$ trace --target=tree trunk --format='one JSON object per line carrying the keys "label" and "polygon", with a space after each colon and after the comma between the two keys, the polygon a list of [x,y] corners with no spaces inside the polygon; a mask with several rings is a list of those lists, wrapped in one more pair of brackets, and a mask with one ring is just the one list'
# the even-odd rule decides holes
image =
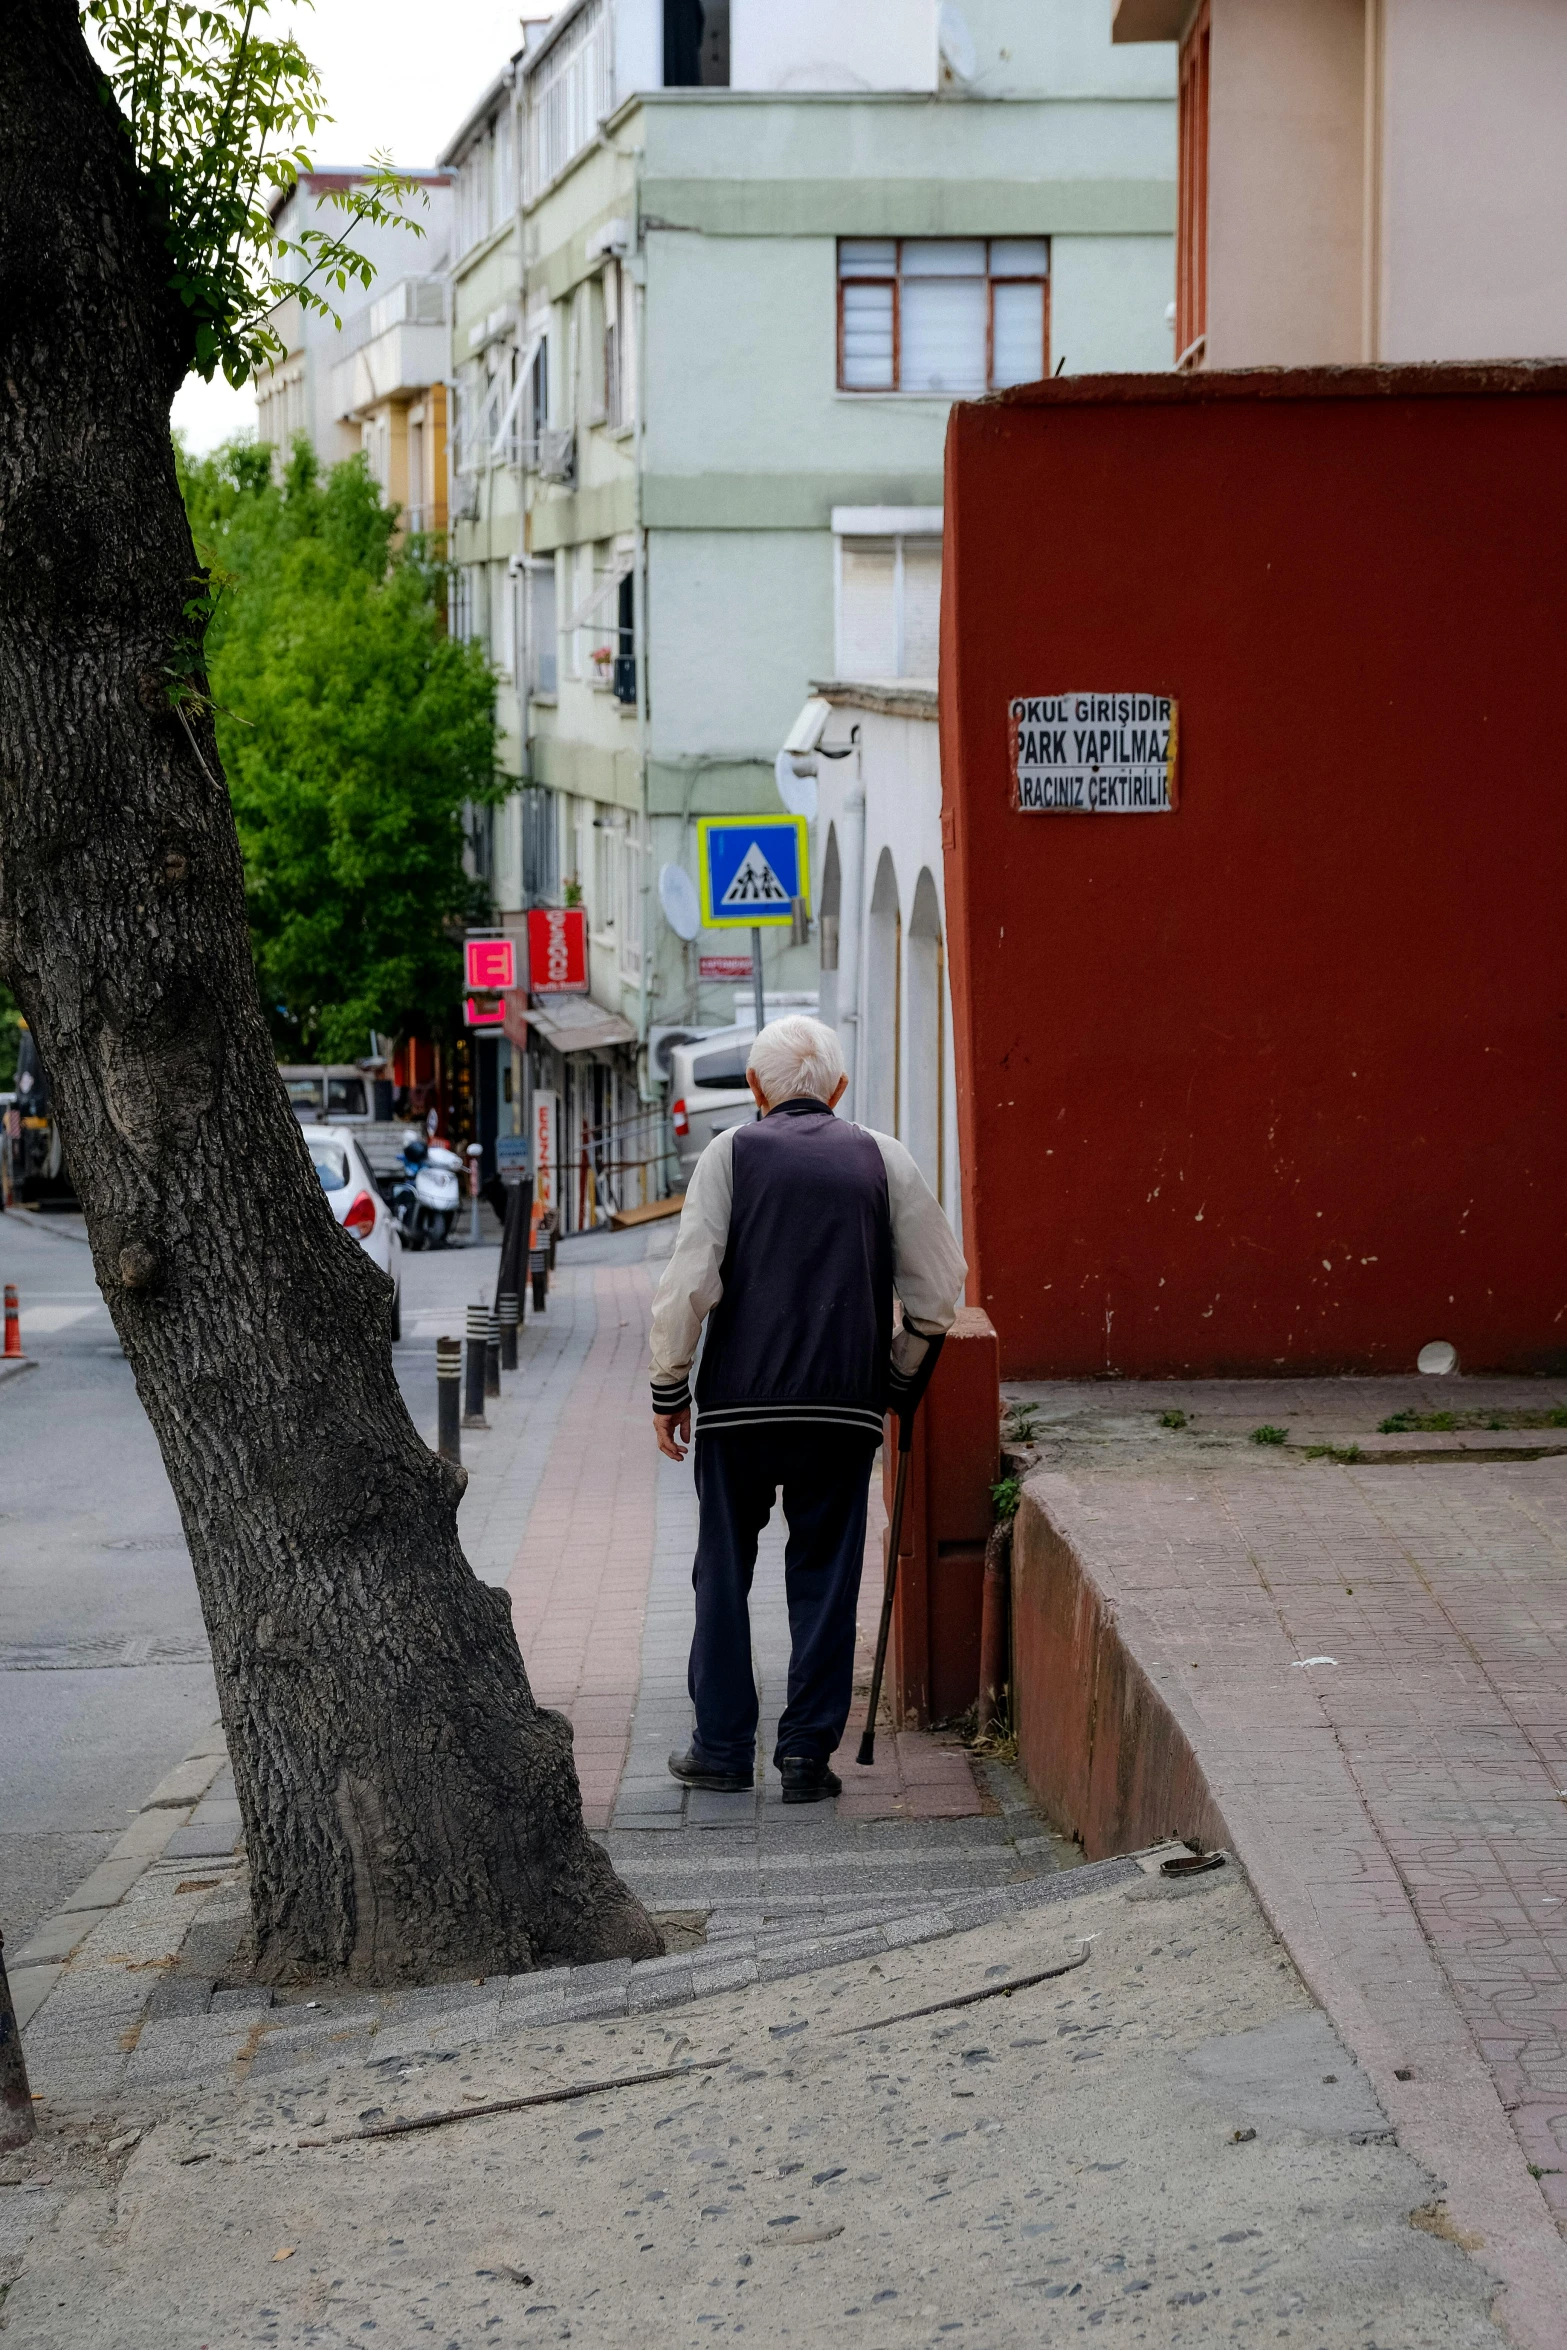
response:
{"label": "tree trunk", "polygon": [[427,1452],[408,1419],[391,1369],[389,1284],[331,1217],[273,1064],[248,950],[240,852],[209,719],[170,707],[169,673],[200,672],[199,631],[185,611],[201,584],[174,470],[167,409],[188,362],[186,316],[167,290],[169,264],[121,123],[83,44],[73,0],[0,0],[0,960],[47,1062],[99,1281],[163,1452],[197,1576],[244,1821],[260,1979],[277,1983],[333,1973],[380,1984],[657,1951],[658,1933],[585,1831],[567,1721],[534,1703],[503,1595],[472,1575],[456,1537],[462,1477]]}

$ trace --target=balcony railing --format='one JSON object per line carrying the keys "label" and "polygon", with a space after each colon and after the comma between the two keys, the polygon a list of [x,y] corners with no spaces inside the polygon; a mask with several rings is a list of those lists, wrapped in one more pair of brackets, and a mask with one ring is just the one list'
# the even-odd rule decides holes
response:
{"label": "balcony railing", "polygon": [[402,279],[351,315],[344,324],[339,345],[340,356],[351,355],[390,327],[401,324],[440,325],[446,324],[445,285],[439,277],[409,277]]}

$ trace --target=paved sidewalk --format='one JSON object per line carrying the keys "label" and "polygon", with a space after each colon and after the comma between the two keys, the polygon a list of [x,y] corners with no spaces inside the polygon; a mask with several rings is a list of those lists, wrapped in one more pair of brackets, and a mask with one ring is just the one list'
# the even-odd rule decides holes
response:
{"label": "paved sidewalk", "polygon": [[[690,1465],[662,1461],[651,1438],[646,1341],[653,1280],[646,1236],[635,1232],[564,1247],[545,1314],[525,1319],[516,1371],[462,1444],[469,1480],[459,1524],[475,1572],[507,1588],[535,1694],[571,1718],[587,1820],[670,1937],[669,1957],[637,1967],[559,1969],[495,1986],[283,2000],[232,1976],[247,1917],[239,1810],[217,1732],[150,1799],[109,1877],[93,1878],[15,1957],[35,2084],[48,2099],[113,2101],[141,2089],[357,2058],[412,2043],[506,2034],[533,2019],[678,2007],[725,1985],[821,1969],[847,1953],[948,1935],[1051,1895],[1051,1880],[1081,1856],[1040,1817],[1014,1773],[975,1765],[953,1741],[883,1730],[874,1770],[852,1763],[858,1718],[839,1759],[848,1787],[840,1802],[784,1810],[770,1769],[746,1798],[689,1793],[667,1775],[666,1753],[690,1738],[684,1667],[691,1629],[695,1499]],[[433,1434],[434,1343],[493,1282],[498,1252],[481,1247],[408,1260],[398,1372],[417,1422]],[[753,1600],[754,1647],[769,1749],[789,1659],[780,1526],[764,1539]],[[880,1593],[882,1516],[874,1496],[860,1628],[862,1708]],[[188,1784],[191,1809],[165,1808]]]}
{"label": "paved sidewalk", "polygon": [[[1487,2271],[1455,2242],[1436,2181],[1397,2146],[1363,2073],[1298,1984],[1234,1869],[1175,1888],[1126,1862],[1046,1879],[1058,1898],[948,1938],[861,1949],[815,1975],[714,1988],[678,2012],[546,2017],[501,2039],[484,2035],[484,1991],[471,1991],[472,2034],[392,2036],[366,2061],[229,2062],[197,2091],[144,2081],[113,2120],[47,2114],[32,2153],[0,2165],[0,2293],[0,2338],[34,2350],[339,2350],[369,2341],[452,2350],[576,2342],[623,2350],[689,2350],[718,2336],[765,2345],[861,2344],[864,2350],[1028,2350],[1097,2338],[1172,2350],[1285,2343],[1309,2350],[1500,2350]],[[231,2013],[201,2027],[243,2051],[254,2019]]]}
{"label": "paved sidewalk", "polygon": [[[868,2344],[1065,2341],[1099,2325],[1156,2346],[1235,2339],[1494,2345],[1487,2266],[1502,2278],[1515,2343],[1561,2350],[1551,2257],[1562,2249],[1458,2003],[1507,1921],[1487,1866],[1556,1865],[1526,1770],[1558,1755],[1563,1463],[1343,1466],[1245,1442],[1247,1418],[1282,1418],[1280,1389],[1213,1417],[1214,1396],[1050,1391],[1029,1506],[1048,1509],[1197,1755],[1253,1885],[1330,2014],[1315,2014],[1237,1870],[1169,1886],[1156,1853],[1081,1863],[1010,1772],[940,1739],[882,1732],[875,1773],[844,1757],[841,1801],[784,1811],[770,1769],[744,1797],[692,1796],[668,1779],[663,1756],[690,1733],[684,1683],[695,1506],[689,1470],[657,1459],[647,1423],[645,1333],[654,1269],[631,1234],[568,1257],[484,1431],[466,1431],[462,1532],[477,1572],[508,1589],[536,1691],[572,1716],[589,1812],[617,1866],[666,1927],[665,1957],[385,1994],[257,1991],[232,1973],[247,1914],[237,1812],[216,1741],[172,1779],[126,1870],[40,1968],[27,2043],[46,2131],[0,2182],[0,2287],[39,2231],[1,2320],[40,2344],[335,2343],[386,2327],[408,2341],[699,2340],[716,2330],[816,2342],[852,2323]],[[712,2078],[583,2113],[573,2104],[367,2151],[359,2132],[386,2115],[685,2062],[712,2053]],[[1551,2127],[1559,1928],[1533,1922],[1517,1976],[1486,1994],[1501,2022],[1539,2012],[1502,2053]],[[399,1372],[421,1425],[434,1418],[433,1341],[493,1273],[493,1249],[413,1262]],[[778,1528],[759,1556],[752,1635],[769,1745],[788,1657]],[[879,1594],[880,1506],[873,1508],[860,1632],[862,1682]],[[903,2025],[923,1999],[995,1993],[1016,1979],[1016,1999]],[[1448,1885],[1443,1928],[1422,1930],[1420,1868]],[[1027,1987],[1030,1970],[1079,1958],[1095,1979]],[[1323,1399],[1291,1391],[1295,1436]]]}
{"label": "paved sidewalk", "polygon": [[[1378,1421],[1405,1412],[1536,1423],[1567,1402],[1567,1386],[1541,1381],[1408,1380],[1013,1390],[1038,1408],[1039,1465],[1026,1494],[1065,1542],[1104,1630],[1152,1685],[1294,1958],[1365,2064],[1406,2142],[1448,2178],[1452,2209],[1507,2265],[1519,2338],[1556,2346],[1567,2339],[1567,2258],[1546,2214],[1567,2224],[1567,1458],[1567,1428],[1490,1426],[1380,1433]],[[1285,1428],[1286,1444],[1249,1442],[1251,1428]]]}

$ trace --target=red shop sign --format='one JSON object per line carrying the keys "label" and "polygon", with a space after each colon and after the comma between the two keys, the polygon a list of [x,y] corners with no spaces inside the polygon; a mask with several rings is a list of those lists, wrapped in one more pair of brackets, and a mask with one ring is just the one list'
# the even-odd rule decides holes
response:
{"label": "red shop sign", "polygon": [[529,990],[535,996],[587,991],[589,983],[585,908],[578,907],[562,909],[536,908],[528,912]]}
{"label": "red shop sign", "polygon": [[504,937],[470,938],[465,941],[465,981],[467,990],[475,994],[501,993],[517,985],[514,940]]}

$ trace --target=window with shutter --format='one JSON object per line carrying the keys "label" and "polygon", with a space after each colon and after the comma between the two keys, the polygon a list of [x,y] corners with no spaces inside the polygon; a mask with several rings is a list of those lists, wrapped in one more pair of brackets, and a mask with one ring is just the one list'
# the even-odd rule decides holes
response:
{"label": "window with shutter", "polygon": [[898,675],[929,680],[937,677],[942,549],[940,539],[907,539],[902,542],[901,642]]}
{"label": "window with shutter", "polygon": [[897,644],[896,585],[896,541],[892,539],[845,539],[841,543],[840,558],[837,669],[839,676],[866,679],[896,676]]}
{"label": "window with shutter", "polygon": [[838,623],[835,672],[839,678],[869,681],[908,678],[933,679],[937,673],[942,543],[938,537],[897,535],[882,537],[842,535],[838,542]]}
{"label": "window with shutter", "polygon": [[888,391],[951,398],[1041,378],[1048,373],[1049,311],[1049,250],[1046,238],[843,239],[838,246],[838,384],[846,392]]}

